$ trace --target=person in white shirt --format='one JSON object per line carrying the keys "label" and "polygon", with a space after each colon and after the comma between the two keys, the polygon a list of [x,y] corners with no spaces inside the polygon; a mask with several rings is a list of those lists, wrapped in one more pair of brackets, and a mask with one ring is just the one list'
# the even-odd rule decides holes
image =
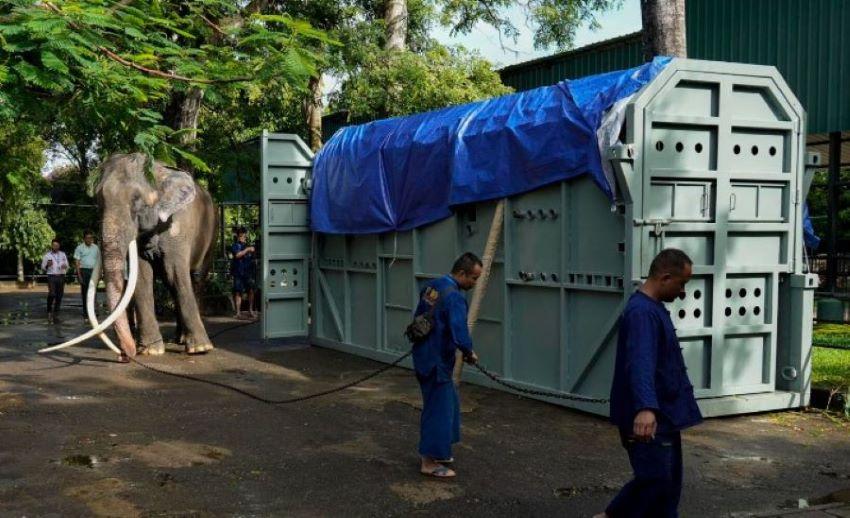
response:
{"label": "person in white shirt", "polygon": [[48,281],[47,318],[49,323],[58,322],[58,313],[64,292],[64,280],[65,274],[69,267],[68,260],[64,252],[60,250],[61,245],[58,239],[53,239],[51,243],[51,250],[44,255],[41,265],[42,269],[46,272]]}
{"label": "person in white shirt", "polygon": [[81,292],[83,308],[83,318],[86,319],[86,304],[88,287],[94,269],[100,258],[100,254],[98,246],[94,242],[94,236],[92,232],[87,230],[84,234],[84,242],[76,247],[73,256],[75,260],[76,272],[77,279],[81,286]]}

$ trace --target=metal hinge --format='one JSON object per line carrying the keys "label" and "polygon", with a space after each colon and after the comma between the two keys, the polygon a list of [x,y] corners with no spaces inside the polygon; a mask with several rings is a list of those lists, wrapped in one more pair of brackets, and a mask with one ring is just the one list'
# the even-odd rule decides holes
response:
{"label": "metal hinge", "polygon": [[620,143],[609,147],[608,151],[609,155],[609,160],[616,160],[631,161],[635,159],[635,149],[634,144],[626,144]]}
{"label": "metal hinge", "polygon": [[671,219],[634,219],[634,226],[649,226],[653,227],[649,234],[658,239],[657,243],[661,249],[665,249],[665,232],[664,227],[671,223]]}
{"label": "metal hinge", "polygon": [[671,224],[671,220],[664,218],[658,218],[654,219],[634,219],[634,226],[650,226],[654,227],[652,231],[653,235],[660,236],[663,232],[663,227]]}
{"label": "metal hinge", "polygon": [[301,186],[304,193],[308,195],[311,193],[313,185],[313,181],[311,177],[305,177],[301,179]]}

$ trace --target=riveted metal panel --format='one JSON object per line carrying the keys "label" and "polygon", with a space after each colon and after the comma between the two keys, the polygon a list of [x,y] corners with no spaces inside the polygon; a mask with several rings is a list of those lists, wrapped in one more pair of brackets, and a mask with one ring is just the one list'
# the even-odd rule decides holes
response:
{"label": "riveted metal panel", "polygon": [[308,313],[312,235],[309,229],[306,182],[309,177],[313,155],[298,137],[289,135],[271,134],[264,132],[260,139],[260,165],[262,240],[262,322],[264,338],[305,337],[309,334],[309,318]]}
{"label": "riveted metal panel", "polygon": [[[804,112],[774,68],[684,60],[676,60],[639,94],[633,105],[630,138],[638,151],[633,170],[640,175],[641,205],[634,210],[634,231],[642,249],[637,270],[645,276],[652,258],[661,249],[672,245],[693,253],[695,277],[678,300],[668,304],[698,396],[713,398],[758,393],[776,393],[777,358],[802,344],[780,341],[778,285],[802,267],[799,256],[799,200],[794,196],[802,176],[801,155]],[[697,83],[706,86],[698,96],[716,106],[700,115],[676,115],[675,103],[686,103]]]}

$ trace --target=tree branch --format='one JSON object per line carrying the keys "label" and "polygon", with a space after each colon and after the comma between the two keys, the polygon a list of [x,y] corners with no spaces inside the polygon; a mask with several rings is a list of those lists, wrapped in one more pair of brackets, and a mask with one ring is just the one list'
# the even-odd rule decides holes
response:
{"label": "tree branch", "polygon": [[122,9],[132,3],[132,0],[121,0],[109,9],[110,13],[114,13]]}
{"label": "tree branch", "polygon": [[200,18],[209,26],[218,33],[223,36],[227,37],[228,35],[224,30],[212,21],[202,14],[199,14]]}
{"label": "tree branch", "polygon": [[[216,84],[231,83],[249,81],[251,78],[244,77],[240,77],[228,79],[202,79],[192,78],[169,72],[148,68],[128,60],[120,56],[114,52],[100,45],[92,44],[96,49],[107,57],[125,66],[155,77],[176,81],[205,84]],[[49,1],[44,1],[43,5],[47,6],[50,10],[63,17],[66,15],[55,5]],[[80,26],[69,20],[69,25],[73,28],[79,31],[83,30]]]}

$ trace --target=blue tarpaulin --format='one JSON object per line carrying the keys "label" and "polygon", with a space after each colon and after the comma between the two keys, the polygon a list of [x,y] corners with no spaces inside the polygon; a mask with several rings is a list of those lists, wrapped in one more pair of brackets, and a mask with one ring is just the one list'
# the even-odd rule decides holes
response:
{"label": "blue tarpaulin", "polygon": [[651,62],[629,70],[596,75],[492,99],[409,116],[382,120],[341,129],[327,143],[314,160],[311,202],[311,226],[317,232],[357,234],[408,230],[451,216],[451,206],[505,197],[532,190],[551,183],[587,174],[611,198],[612,188],[604,174],[596,136],[602,116],[614,103],[634,93],[651,80],[669,63],[670,59],[661,57]]}
{"label": "blue tarpaulin", "polygon": [[[589,174],[597,186],[613,201],[612,186],[603,169],[597,134],[604,115],[617,102],[633,94],[657,76],[670,63],[670,58],[659,57],[639,67],[592,76],[482,101],[409,116],[382,120],[340,129],[324,146],[314,160],[311,200],[311,226],[314,231],[335,234],[358,234],[408,230],[450,217],[452,206],[501,198],[533,190],[552,183]],[[805,234],[807,245],[816,239],[806,214]]]}
{"label": "blue tarpaulin", "polygon": [[808,204],[804,202],[802,211],[803,223],[803,232],[804,242],[806,246],[812,249],[817,249],[820,243],[820,238],[815,233],[814,228],[809,213]]}

